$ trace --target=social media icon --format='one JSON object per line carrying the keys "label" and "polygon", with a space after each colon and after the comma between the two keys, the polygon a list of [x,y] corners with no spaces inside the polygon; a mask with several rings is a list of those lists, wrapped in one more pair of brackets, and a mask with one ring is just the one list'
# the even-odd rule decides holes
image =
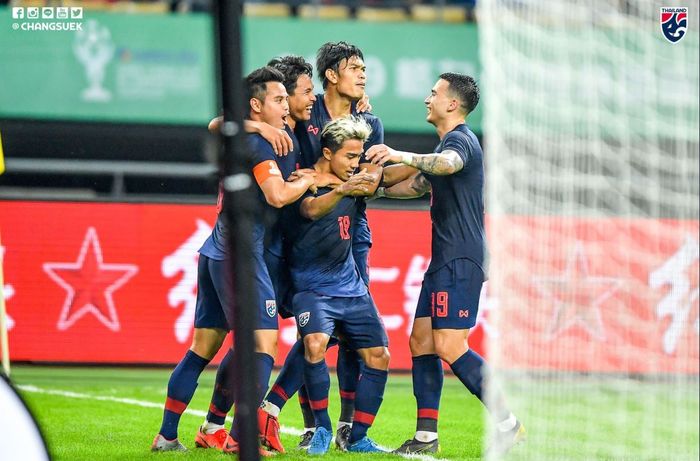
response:
{"label": "social media icon", "polygon": [[42,10],[42,18],[51,19],[54,17],[54,12],[53,7],[43,7]]}
{"label": "social media icon", "polygon": [[28,7],[27,10],[27,17],[31,19],[35,19],[39,17],[39,8],[37,7]]}
{"label": "social media icon", "polygon": [[24,8],[22,7],[13,7],[12,12],[12,18],[15,19],[24,19]]}
{"label": "social media icon", "polygon": [[69,18],[69,8],[67,7],[57,7],[56,10],[56,18],[59,19],[65,19]]}
{"label": "social media icon", "polygon": [[81,7],[71,7],[70,10],[70,17],[73,19],[82,19],[83,17],[83,8]]}

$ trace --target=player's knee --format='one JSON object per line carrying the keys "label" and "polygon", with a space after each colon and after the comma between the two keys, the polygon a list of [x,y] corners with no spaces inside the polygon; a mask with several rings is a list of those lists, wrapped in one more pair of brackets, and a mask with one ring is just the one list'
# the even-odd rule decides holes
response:
{"label": "player's knee", "polygon": [[255,345],[255,352],[257,352],[271,356],[273,359],[277,357],[277,340],[260,341],[257,341]]}
{"label": "player's knee", "polygon": [[259,353],[263,353],[269,355],[274,358],[276,358],[278,346],[278,339],[277,330],[257,330],[255,334],[255,338],[256,346],[255,351]]}
{"label": "player's knee", "polygon": [[260,344],[256,346],[256,348],[255,352],[259,353],[263,353],[269,355],[274,359],[276,358],[278,349],[277,347],[277,343],[276,342],[273,344]]}
{"label": "player's knee", "polygon": [[194,331],[192,344],[190,350],[199,356],[206,359],[211,360],[216,354],[221,347],[226,336],[226,332],[215,329],[210,329],[198,328]]}
{"label": "player's knee", "polygon": [[411,352],[412,356],[416,356],[430,354],[435,353],[434,348],[431,337],[427,335],[412,334],[409,340],[409,345]]}
{"label": "player's knee", "polygon": [[446,339],[441,340],[436,338],[435,343],[435,353],[444,361],[451,364],[469,350],[468,345],[465,341],[461,341]]}
{"label": "player's knee", "polygon": [[387,347],[376,347],[368,349],[364,356],[365,361],[366,365],[372,368],[382,370],[387,370],[389,366],[390,358],[390,354]]}
{"label": "player's knee", "polygon": [[304,338],[305,356],[306,360],[312,363],[316,363],[324,358],[328,341],[327,335],[316,335],[312,334],[307,336]]}

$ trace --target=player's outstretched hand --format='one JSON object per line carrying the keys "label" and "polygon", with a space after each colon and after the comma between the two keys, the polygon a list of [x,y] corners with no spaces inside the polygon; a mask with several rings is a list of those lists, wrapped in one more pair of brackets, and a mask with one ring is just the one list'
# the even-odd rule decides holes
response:
{"label": "player's outstretched hand", "polygon": [[401,161],[401,155],[396,151],[388,146],[382,144],[378,144],[373,146],[369,148],[365,154],[365,156],[371,163],[379,165],[383,165],[388,162],[397,163]]}
{"label": "player's outstretched hand", "polygon": [[[281,156],[286,156],[293,148],[293,143],[290,137],[284,129],[277,129],[266,123],[262,122],[255,123],[254,127],[248,125],[253,125],[252,121],[246,121],[245,126],[246,132],[253,133],[259,132],[260,135],[271,144],[276,155]],[[219,134],[223,121],[223,116],[218,116],[211,120],[208,125],[208,130],[213,134]]]}
{"label": "player's outstretched hand", "polygon": [[293,141],[284,129],[277,129],[266,123],[261,123],[259,128],[261,136],[271,144],[276,155],[279,156],[285,156],[293,150]]}
{"label": "player's outstretched hand", "polygon": [[290,182],[303,181],[307,183],[309,189],[313,194],[317,194],[316,176],[317,174],[315,170],[311,169],[298,169],[293,172],[288,179]]}
{"label": "player's outstretched hand", "polygon": [[356,111],[359,113],[367,112],[371,112],[372,108],[372,106],[369,101],[369,96],[365,93],[361,99],[357,102],[356,107]]}
{"label": "player's outstretched hand", "polygon": [[288,181],[292,181],[301,176],[306,175],[311,175],[315,177],[318,174],[314,169],[310,168],[303,168],[295,170],[291,173],[288,179]]}
{"label": "player's outstretched hand", "polygon": [[332,189],[334,189],[343,184],[342,180],[333,174],[327,173],[317,173],[315,177],[315,185],[320,188],[321,187],[326,187]]}
{"label": "player's outstretched hand", "polygon": [[339,186],[339,189],[342,194],[348,196],[366,196],[370,195],[370,189],[374,182],[374,175],[368,174],[366,169],[363,169],[349,178],[346,182]]}

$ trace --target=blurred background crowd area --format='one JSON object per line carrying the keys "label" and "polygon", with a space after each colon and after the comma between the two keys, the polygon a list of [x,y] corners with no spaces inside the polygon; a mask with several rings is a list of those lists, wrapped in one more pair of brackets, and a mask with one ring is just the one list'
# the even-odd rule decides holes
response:
{"label": "blurred background crowd area", "polygon": [[[250,16],[273,17],[293,17],[343,20],[354,19],[365,21],[399,21],[454,22],[474,21],[475,0],[292,0],[286,1],[264,0],[246,0],[244,4],[244,14]],[[213,0],[27,0],[0,0],[0,5],[7,4],[14,6],[81,6],[87,9],[104,11],[163,14],[171,13],[210,12]]]}
{"label": "blurred background crowd area", "polygon": [[[219,143],[207,130],[207,122],[219,112],[214,23],[211,11],[214,0],[62,0],[0,0],[0,18],[10,21],[0,31],[0,131],[7,170],[0,178],[0,199],[15,199],[210,203],[217,196]],[[476,0],[327,0],[245,1],[243,12],[243,60],[246,74],[276,56],[299,54],[314,63],[317,48],[326,41],[348,40],[363,49],[367,66],[368,91],[375,114],[384,120],[385,142],[395,148],[419,152],[431,152],[438,140],[433,129],[425,120],[424,99],[441,72],[463,72],[479,78],[480,70],[477,22],[473,20]],[[10,26],[17,7],[83,7],[82,29],[74,32],[15,30]],[[481,104],[470,118],[470,127],[481,137]],[[390,206],[424,207],[427,203],[420,199]],[[40,22],[27,17],[25,27]],[[323,91],[316,78],[317,92]]]}

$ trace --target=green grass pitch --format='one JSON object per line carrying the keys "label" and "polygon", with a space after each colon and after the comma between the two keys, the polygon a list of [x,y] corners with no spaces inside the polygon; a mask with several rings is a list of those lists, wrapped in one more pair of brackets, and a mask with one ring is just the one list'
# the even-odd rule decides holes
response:
{"label": "green grass pitch", "polygon": [[[159,428],[170,369],[152,369],[15,366],[11,377],[39,421],[54,459],[70,461],[89,460],[211,460],[232,458],[211,450],[194,449],[193,439],[202,416],[185,412],[180,423],[179,438],[191,450],[187,453],[151,453],[148,448]],[[649,444],[639,443],[640,438],[654,436],[634,431],[634,421],[644,417],[642,399],[664,399],[664,385],[646,384],[624,388],[625,392],[606,391],[603,395],[591,392],[591,384],[579,384],[565,394],[542,391],[556,388],[549,383],[527,391],[533,395],[530,406],[522,408],[529,437],[526,443],[515,448],[505,459],[554,459],[591,460],[589,455],[577,455],[576,446],[567,451],[552,452],[551,443],[537,428],[555,424],[574,439],[580,436],[583,444],[593,437],[599,446],[620,446],[620,434],[626,434],[624,459],[686,459],[686,456],[665,456],[663,451],[649,452]],[[442,450],[435,458],[450,460],[480,459],[486,431],[482,406],[454,377],[446,376],[440,411],[440,438]],[[389,379],[383,405],[369,435],[384,447],[395,448],[412,435],[415,428],[415,405],[410,376],[392,374]],[[686,454],[688,459],[698,459],[698,383],[694,382],[687,387],[687,395],[675,396],[687,409],[688,424],[670,426],[663,421],[670,415],[661,411],[651,428],[668,428],[657,435],[676,453]],[[607,430],[604,426],[592,431],[583,429],[576,415],[577,405],[585,405],[585,416],[590,414],[591,406],[602,414],[610,409],[613,401],[630,412],[631,430]],[[189,408],[202,413],[208,408],[214,377],[214,370],[206,370],[200,378],[198,388]],[[302,420],[295,396],[285,408],[280,419],[283,428],[302,429]],[[284,433],[282,439],[289,453],[275,457],[281,460],[299,460],[310,458],[294,449],[299,437]],[[330,406],[332,420],[336,422],[339,409],[337,387],[333,377]],[[369,456],[340,453],[332,449],[324,460],[358,460]],[[373,460],[398,459],[391,455],[372,455]],[[617,459],[603,449],[597,459]],[[515,384],[515,393],[525,388]],[[668,403],[661,401],[659,409]]]}

